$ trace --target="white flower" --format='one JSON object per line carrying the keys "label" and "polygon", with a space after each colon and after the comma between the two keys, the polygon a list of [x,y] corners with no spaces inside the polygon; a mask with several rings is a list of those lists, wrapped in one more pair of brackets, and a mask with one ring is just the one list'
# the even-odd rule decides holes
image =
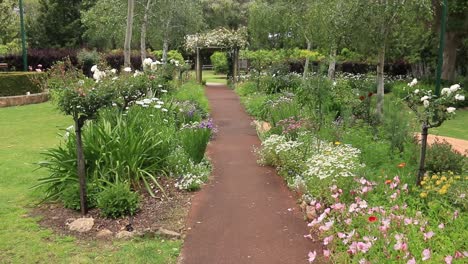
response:
{"label": "white flower", "polygon": [[417,89],[413,92],[416,94],[418,94],[420,90],[418,89]]}
{"label": "white flower", "polygon": [[143,75],[143,73],[137,70],[136,70],[134,74],[133,73],[133,77],[136,77],[140,75]]}
{"label": "white flower", "polygon": [[132,69],[129,67],[125,67],[124,70],[126,72],[132,72]]}
{"label": "white flower", "polygon": [[143,66],[151,66],[153,62],[154,61],[150,58],[145,58],[143,61]]}
{"label": "white flower", "polygon": [[69,131],[73,131],[74,127],[74,125],[72,125],[68,127],[67,126],[66,131],[71,132]]}
{"label": "white flower", "polygon": [[113,77],[112,80],[117,80],[119,78],[117,77]]}
{"label": "white flower", "polygon": [[418,82],[416,78],[414,78],[409,84],[408,82],[408,86],[412,87],[416,85]]}
{"label": "white flower", "polygon": [[454,113],[456,109],[455,107],[449,107],[446,109],[448,113]]}
{"label": "white flower", "polygon": [[169,91],[162,89],[164,90],[161,90],[162,93],[167,93]]}
{"label": "white flower", "polygon": [[147,98],[142,101],[146,104],[149,104],[153,101],[151,99],[147,99]]}
{"label": "white flower", "polygon": [[117,72],[117,70],[115,69],[111,69],[111,72],[114,74],[118,73]]}
{"label": "white flower", "polygon": [[154,108],[158,108],[158,109],[162,107],[162,106],[158,104],[154,106]]}
{"label": "white flower", "polygon": [[450,89],[451,92],[454,92],[460,89],[460,85],[459,84],[455,84],[451,86]]}
{"label": "white flower", "polygon": [[114,107],[118,105],[116,103],[112,103],[113,108]]}
{"label": "white flower", "polygon": [[456,95],[455,96],[455,100],[462,101],[466,100],[465,99],[465,96],[463,95],[458,94]]}
{"label": "white flower", "polygon": [[164,112],[168,112],[168,109],[164,108],[160,109]]}
{"label": "white flower", "polygon": [[97,69],[98,71],[97,65],[93,65],[91,68],[91,72],[93,72],[94,73]]}
{"label": "white flower", "polygon": [[164,86],[160,84],[159,83],[158,87],[161,88]]}
{"label": "white flower", "polygon": [[448,88],[443,88],[441,91],[441,95],[446,95],[444,94],[450,95],[451,93],[450,89]]}
{"label": "white flower", "polygon": [[421,98],[421,102],[429,100],[431,98],[428,96],[424,96]]}
{"label": "white flower", "polygon": [[83,86],[84,84],[84,80],[79,80],[78,83],[79,86]]}
{"label": "white flower", "polygon": [[425,108],[429,107],[430,102],[428,100],[424,100],[423,103],[423,104]]}
{"label": "white flower", "polygon": [[152,62],[150,68],[151,66],[151,70],[156,70],[157,68],[158,63],[156,62]]}

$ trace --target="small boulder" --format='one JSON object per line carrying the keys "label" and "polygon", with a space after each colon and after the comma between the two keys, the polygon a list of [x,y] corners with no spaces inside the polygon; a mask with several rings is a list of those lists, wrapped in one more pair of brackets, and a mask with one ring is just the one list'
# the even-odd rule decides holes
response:
{"label": "small boulder", "polygon": [[94,219],[92,218],[78,218],[69,224],[69,229],[72,231],[80,232],[81,233],[90,231],[94,225]]}
{"label": "small boulder", "polygon": [[119,239],[131,239],[133,236],[134,238],[135,232],[131,232],[123,230],[124,231],[120,231],[116,234],[116,238]]}
{"label": "small boulder", "polygon": [[306,215],[308,220],[312,220],[316,218],[317,214],[316,213],[315,207],[311,206],[306,206]]}
{"label": "small boulder", "polygon": [[107,229],[102,229],[104,230],[100,230],[96,235],[97,238],[100,239],[106,239],[113,236],[113,232]]}
{"label": "small boulder", "polygon": [[166,229],[162,227],[160,227],[157,232],[158,235],[163,236],[169,238],[174,238],[179,239],[181,236],[181,234],[177,232]]}

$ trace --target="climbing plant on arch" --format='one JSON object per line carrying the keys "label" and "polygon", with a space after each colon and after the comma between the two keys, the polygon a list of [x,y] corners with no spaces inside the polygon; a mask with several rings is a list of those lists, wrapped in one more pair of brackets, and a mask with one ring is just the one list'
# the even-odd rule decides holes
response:
{"label": "climbing plant on arch", "polygon": [[247,29],[243,27],[236,30],[232,30],[225,28],[220,28],[201,34],[187,35],[185,38],[185,48],[187,51],[196,53],[196,72],[197,82],[202,82],[202,70],[200,56],[200,50],[204,48],[220,49],[229,51],[232,58],[231,63],[232,61],[232,80],[235,84],[237,80],[238,72],[239,50],[246,47],[248,45],[247,36]]}

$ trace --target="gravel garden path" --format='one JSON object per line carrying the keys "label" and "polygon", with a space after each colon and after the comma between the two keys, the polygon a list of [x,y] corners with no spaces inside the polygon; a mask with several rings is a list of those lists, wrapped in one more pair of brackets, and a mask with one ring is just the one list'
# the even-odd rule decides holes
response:
{"label": "gravel garden path", "polygon": [[257,164],[257,158],[251,149],[255,146],[261,145],[255,130],[251,125],[251,119],[243,109],[237,96],[233,91],[224,85],[209,84],[206,89],[211,108],[211,115],[218,128],[218,132],[215,138],[210,144],[207,151],[214,167],[213,176],[209,183],[194,196],[187,224],[187,233],[180,259],[180,263],[208,264],[241,263],[270,264],[277,263],[294,264],[307,263],[307,255],[310,250],[321,252],[319,245],[304,237],[308,232],[306,223],[292,194],[273,168],[263,167]]}
{"label": "gravel garden path", "polygon": [[[428,137],[428,144],[432,144],[437,140],[442,141],[444,140],[451,144],[453,148],[463,154],[465,154],[466,151],[468,151],[468,141],[466,140],[459,139],[455,138],[441,136],[437,135],[433,135],[429,134]],[[420,134],[418,134],[418,138],[420,138]]]}

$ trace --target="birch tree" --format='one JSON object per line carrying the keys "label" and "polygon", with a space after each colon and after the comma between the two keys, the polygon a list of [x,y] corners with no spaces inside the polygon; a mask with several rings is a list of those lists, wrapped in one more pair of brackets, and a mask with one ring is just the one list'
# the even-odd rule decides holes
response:
{"label": "birch tree", "polygon": [[134,13],[135,0],[128,0],[127,15],[127,21],[125,38],[124,47],[124,66],[127,67],[131,67],[131,45],[132,33],[133,27]]}

